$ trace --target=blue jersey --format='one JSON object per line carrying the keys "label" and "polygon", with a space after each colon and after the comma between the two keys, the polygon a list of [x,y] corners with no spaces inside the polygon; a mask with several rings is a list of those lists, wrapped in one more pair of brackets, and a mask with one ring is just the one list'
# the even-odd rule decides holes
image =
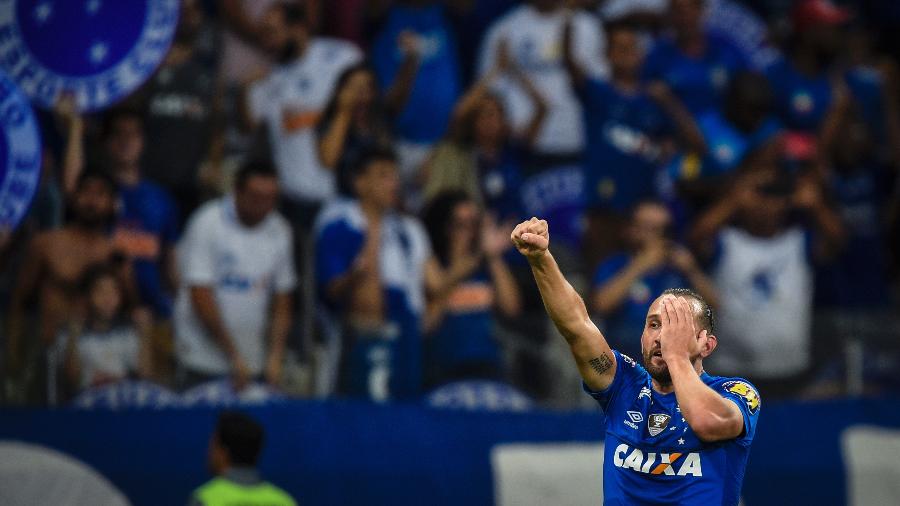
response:
{"label": "blue jersey", "polygon": [[646,58],[643,73],[646,80],[660,80],[669,85],[674,93],[694,116],[709,110],[720,108],[724,91],[732,76],[748,66],[742,54],[732,46],[731,42],[715,34],[706,34],[706,48],[703,56],[695,57],[684,54],[671,38],[662,37],[656,41]]}
{"label": "blue jersey", "polygon": [[147,181],[141,181],[138,185],[131,187],[123,186],[120,190],[122,207],[115,227],[114,238],[117,247],[132,260],[135,280],[142,302],[151,306],[158,315],[168,317],[172,311],[172,298],[165,288],[164,276],[162,266],[166,250],[178,240],[178,213],[174,202],[170,196],[162,187]]}
{"label": "blue jersey", "polygon": [[[408,398],[418,395],[421,384],[421,341],[420,324],[425,308],[424,279],[425,264],[431,256],[430,245],[425,230],[415,218],[391,212],[382,219],[379,267],[387,326],[393,330],[392,338],[378,344],[375,339],[359,340],[345,359],[352,378],[351,394],[360,394],[367,390],[371,395],[376,378],[388,378],[388,394],[393,398]],[[316,220],[316,278],[322,295],[330,283],[349,272],[365,244],[368,225],[359,203],[354,200],[339,199],[333,201],[323,208]],[[340,314],[347,309],[331,302],[328,307]],[[379,371],[389,373],[385,377]]]}
{"label": "blue jersey", "polygon": [[659,140],[673,132],[669,119],[653,99],[644,92],[624,93],[608,83],[597,80],[589,80],[580,96],[583,101],[587,140],[584,165],[586,194],[586,205],[593,208],[605,208],[625,212],[638,201],[656,196],[654,182],[661,152]]}
{"label": "blue jersey", "polygon": [[708,145],[708,152],[702,157],[692,153],[681,154],[675,157],[667,168],[668,176],[673,180],[689,180],[700,178],[721,176],[735,170],[742,161],[745,155],[772,140],[781,130],[781,124],[773,117],[766,118],[755,131],[748,133],[743,132],[734,125],[723,115],[717,111],[710,111],[697,118],[697,123]]}
{"label": "blue jersey", "polygon": [[395,130],[402,138],[419,143],[430,143],[439,139],[444,133],[454,106],[461,90],[460,68],[453,32],[441,6],[412,7],[396,6],[390,10],[385,25],[374,41],[371,56],[382,89],[386,89],[392,85],[405,57],[399,45],[399,37],[405,31],[413,31],[418,37],[421,58],[414,82],[405,106],[396,119]]}
{"label": "blue jersey", "polygon": [[617,367],[612,384],[605,391],[593,392],[585,385],[585,390],[598,401],[605,413],[604,486],[604,505],[676,504],[683,505],[737,505],[750,448],[755,432],[761,401],[756,389],[747,380],[701,374],[701,380],[716,392],[737,405],[743,415],[744,431],[735,439],[711,443],[702,442],[693,432],[681,414],[675,393],[662,394],[654,390],[649,373],[631,358],[614,351]]}
{"label": "blue jersey", "polygon": [[810,133],[817,132],[832,105],[833,97],[831,80],[826,72],[815,76],[808,76],[799,72],[788,60],[780,60],[771,65],[766,71],[766,75],[770,82],[775,96],[776,113],[787,129]]}

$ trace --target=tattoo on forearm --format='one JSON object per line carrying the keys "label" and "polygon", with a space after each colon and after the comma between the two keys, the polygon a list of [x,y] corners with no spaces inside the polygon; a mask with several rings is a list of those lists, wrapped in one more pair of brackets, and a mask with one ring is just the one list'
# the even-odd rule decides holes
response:
{"label": "tattoo on forearm", "polygon": [[599,375],[603,374],[612,367],[612,362],[608,355],[604,354],[599,357],[594,358],[589,360],[589,364],[594,371]]}

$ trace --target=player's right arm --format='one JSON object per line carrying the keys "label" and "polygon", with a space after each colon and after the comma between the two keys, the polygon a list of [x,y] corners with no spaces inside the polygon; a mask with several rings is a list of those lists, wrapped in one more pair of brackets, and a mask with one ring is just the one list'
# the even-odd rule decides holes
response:
{"label": "player's right arm", "polygon": [[519,224],[512,232],[511,238],[516,247],[528,260],[547,312],[560,332],[568,343],[582,377],[589,388],[597,391],[606,389],[613,381],[616,369],[616,360],[603,335],[591,320],[583,300],[565,278],[549,250],[549,234],[547,221],[532,218]]}

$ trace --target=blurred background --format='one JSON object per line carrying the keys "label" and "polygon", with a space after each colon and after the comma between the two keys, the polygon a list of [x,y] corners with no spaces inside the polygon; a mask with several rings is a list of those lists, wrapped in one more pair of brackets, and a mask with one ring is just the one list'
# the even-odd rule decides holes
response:
{"label": "blurred background", "polygon": [[[224,439],[215,415],[227,407],[249,412],[266,433],[259,464],[262,475],[305,504],[596,504],[602,496],[602,414],[582,389],[566,345],[547,318],[526,262],[510,247],[509,234],[517,222],[536,215],[550,222],[552,251],[614,349],[638,358],[646,310],[664,288],[691,287],[716,309],[719,348],[705,366],[711,374],[745,376],[759,388],[764,406],[745,481],[744,503],[891,504],[900,500],[900,401],[900,82],[898,76],[900,4],[887,0],[529,0],[147,0],[131,2],[21,0],[0,5],[0,360],[0,484],[0,503],[184,504],[208,478],[207,445]],[[85,484],[77,497],[65,480]]]}

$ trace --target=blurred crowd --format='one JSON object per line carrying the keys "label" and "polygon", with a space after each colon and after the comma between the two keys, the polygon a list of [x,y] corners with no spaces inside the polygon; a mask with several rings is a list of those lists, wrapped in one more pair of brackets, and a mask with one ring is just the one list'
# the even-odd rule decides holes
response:
{"label": "blurred crowd", "polygon": [[612,347],[638,358],[646,310],[662,289],[690,286],[715,306],[720,346],[708,365],[714,374],[746,376],[769,398],[878,394],[900,386],[900,247],[900,89],[897,76],[899,8],[889,0],[835,4],[825,0],[328,0],[184,0],[173,44],[160,68],[132,97],[104,112],[82,116],[67,95],[50,111],[39,111],[44,147],[42,183],[25,223],[0,237],[0,314],[4,404],[66,403],[88,389],[138,377],[178,391],[226,378],[238,390],[257,383],[290,395],[411,401],[453,383],[476,381],[503,385],[545,406],[579,405],[578,373],[546,316],[526,262],[513,251],[508,236],[516,222],[535,216],[549,220],[554,254],[589,305]]}

